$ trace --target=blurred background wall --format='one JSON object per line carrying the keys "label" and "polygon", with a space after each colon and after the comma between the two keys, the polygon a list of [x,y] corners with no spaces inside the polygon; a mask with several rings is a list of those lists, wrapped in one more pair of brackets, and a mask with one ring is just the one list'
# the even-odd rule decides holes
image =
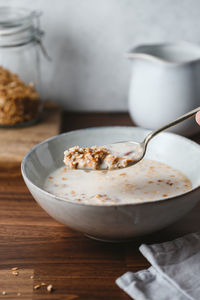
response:
{"label": "blurred background wall", "polygon": [[131,63],[124,58],[124,53],[133,46],[143,43],[149,43],[179,40],[185,40],[199,43],[200,39],[200,0],[97,0],[0,0],[0,5],[7,5],[20,6],[43,11],[41,24],[46,33],[44,43],[52,59],[51,63],[42,58],[42,94],[45,98],[57,101],[63,107],[68,110],[85,111],[127,111],[127,98]]}

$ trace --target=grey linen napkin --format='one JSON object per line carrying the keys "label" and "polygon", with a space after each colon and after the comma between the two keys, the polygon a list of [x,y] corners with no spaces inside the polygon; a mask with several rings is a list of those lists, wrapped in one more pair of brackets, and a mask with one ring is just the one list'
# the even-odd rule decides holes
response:
{"label": "grey linen napkin", "polygon": [[171,241],[160,244],[148,245],[142,244],[139,249],[140,251],[152,265],[149,269],[140,271],[136,273],[128,272],[116,280],[116,284],[130,296],[136,300],[194,300],[200,300],[200,232],[196,233],[193,233]]}

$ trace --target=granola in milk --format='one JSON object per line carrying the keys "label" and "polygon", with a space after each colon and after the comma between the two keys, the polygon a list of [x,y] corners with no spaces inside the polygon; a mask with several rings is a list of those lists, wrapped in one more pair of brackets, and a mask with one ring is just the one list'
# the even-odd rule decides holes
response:
{"label": "granola in milk", "polygon": [[123,156],[123,157],[116,155],[113,154],[109,149],[104,146],[94,146],[85,148],[77,146],[74,146],[64,152],[64,162],[66,166],[72,169],[82,168],[89,169],[98,170],[102,168],[111,170],[112,169],[122,168],[128,166],[131,162],[132,164],[132,160],[127,157]]}

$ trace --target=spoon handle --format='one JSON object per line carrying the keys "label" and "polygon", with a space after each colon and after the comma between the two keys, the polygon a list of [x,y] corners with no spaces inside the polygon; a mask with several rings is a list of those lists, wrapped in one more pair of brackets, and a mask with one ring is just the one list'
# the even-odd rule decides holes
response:
{"label": "spoon handle", "polygon": [[193,116],[199,111],[200,111],[200,107],[197,108],[183,115],[171,122],[163,126],[156,130],[151,132],[145,139],[143,143],[144,143],[145,147],[146,147],[149,141],[158,134],[163,131],[171,127],[176,125],[181,122],[192,117]]}

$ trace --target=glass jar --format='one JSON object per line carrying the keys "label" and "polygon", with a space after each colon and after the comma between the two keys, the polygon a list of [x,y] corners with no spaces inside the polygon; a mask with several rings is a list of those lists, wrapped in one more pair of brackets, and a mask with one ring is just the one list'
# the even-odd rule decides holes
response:
{"label": "glass jar", "polygon": [[33,124],[38,118],[41,112],[42,106],[39,96],[40,88],[40,51],[43,47],[41,42],[43,33],[40,29],[39,22],[40,13],[22,8],[4,7],[0,7],[0,127],[18,127]]}

